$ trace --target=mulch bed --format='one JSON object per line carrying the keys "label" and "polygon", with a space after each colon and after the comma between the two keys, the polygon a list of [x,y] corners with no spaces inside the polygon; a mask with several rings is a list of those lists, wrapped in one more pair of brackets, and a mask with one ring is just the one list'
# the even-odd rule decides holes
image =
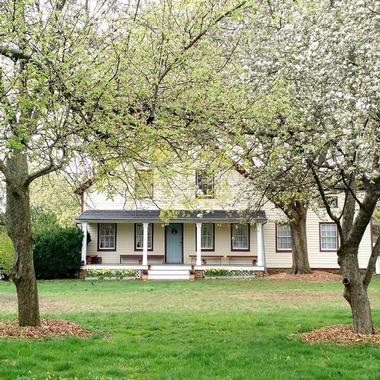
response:
{"label": "mulch bed", "polygon": [[62,320],[41,319],[41,327],[20,327],[17,320],[12,320],[0,321],[0,338],[21,339],[42,339],[48,337],[74,337],[87,338],[91,336],[91,333],[72,321]]}
{"label": "mulch bed", "polygon": [[320,328],[312,331],[299,334],[301,340],[311,343],[317,343],[321,342],[334,343],[341,345],[349,345],[365,343],[369,343],[373,344],[380,345],[380,329],[375,329],[375,334],[371,335],[360,335],[355,333],[353,327],[348,325],[339,325],[333,326]]}
{"label": "mulch bed", "polygon": [[323,271],[314,271],[313,273],[309,274],[290,274],[286,272],[283,272],[275,274],[270,275],[266,278],[268,278],[272,280],[289,280],[312,281],[341,281],[342,277],[341,275]]}

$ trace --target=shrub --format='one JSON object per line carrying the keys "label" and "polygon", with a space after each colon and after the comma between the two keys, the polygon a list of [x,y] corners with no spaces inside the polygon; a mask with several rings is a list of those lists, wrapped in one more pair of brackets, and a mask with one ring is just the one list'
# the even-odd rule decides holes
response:
{"label": "shrub", "polygon": [[72,278],[78,275],[81,264],[82,231],[76,228],[68,228],[57,227],[50,229],[45,229],[34,233],[34,245],[33,252],[36,275],[38,279]]}
{"label": "shrub", "polygon": [[206,278],[209,277],[235,277],[233,276],[240,277],[255,276],[255,271],[253,270],[240,270],[220,269],[207,269],[205,270],[204,271],[204,275]]}
{"label": "shrub", "polygon": [[86,270],[85,271],[85,276],[86,278],[103,280],[106,279],[114,279],[121,280],[127,278],[138,278],[139,276],[139,270],[129,269],[117,270],[95,269],[88,269]]}
{"label": "shrub", "polygon": [[13,264],[14,256],[15,254],[13,245],[10,238],[8,236],[5,231],[5,228],[0,226],[0,273],[1,271],[1,267],[3,272],[7,275],[9,275],[11,268]]}

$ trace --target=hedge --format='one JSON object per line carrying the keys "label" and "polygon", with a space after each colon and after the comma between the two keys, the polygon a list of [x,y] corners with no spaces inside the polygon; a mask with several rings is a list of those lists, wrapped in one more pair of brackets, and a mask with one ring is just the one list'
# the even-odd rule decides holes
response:
{"label": "hedge", "polygon": [[11,268],[13,264],[15,253],[13,245],[10,238],[8,236],[5,231],[4,227],[0,226],[0,272],[1,270],[7,275],[9,275]]}
{"label": "hedge", "polygon": [[34,245],[33,252],[36,275],[37,279],[47,279],[68,278],[77,277],[81,266],[82,231],[76,228],[68,228],[56,227],[50,230],[41,231],[34,234]]}

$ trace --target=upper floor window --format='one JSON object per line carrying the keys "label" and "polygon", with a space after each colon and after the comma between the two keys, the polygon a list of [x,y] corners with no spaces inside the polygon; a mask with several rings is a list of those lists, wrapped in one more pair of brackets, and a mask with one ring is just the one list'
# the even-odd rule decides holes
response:
{"label": "upper floor window", "polygon": [[[215,236],[214,225],[213,223],[202,223],[201,230],[201,250],[204,251],[213,251],[214,249]],[[197,245],[197,241],[195,245],[196,247]],[[197,234],[196,237],[197,239]]]}
{"label": "upper floor window", "polygon": [[154,184],[154,180],[153,171],[151,170],[146,169],[142,170],[137,170],[135,174],[135,196],[137,199],[148,198],[152,198],[153,196]]}
{"label": "upper floor window", "polygon": [[[143,250],[143,224],[141,223],[136,223],[135,226],[135,249],[136,251],[141,250]],[[148,250],[153,250],[153,224],[149,222],[148,229]]]}
{"label": "upper floor window", "polygon": [[116,250],[116,224],[110,223],[102,223],[98,225],[98,250]]}
{"label": "upper floor window", "polygon": [[207,170],[197,170],[196,173],[196,187],[197,185],[196,196],[199,198],[214,198],[215,194],[214,183],[214,174],[211,172]]}
{"label": "upper floor window", "polygon": [[329,223],[320,223],[320,250],[323,251],[336,251],[338,248],[338,234],[337,227],[335,223],[327,222]]}
{"label": "upper floor window", "polygon": [[292,239],[290,227],[288,224],[276,224],[276,245],[277,251],[291,251],[292,249]]}
{"label": "upper floor window", "polygon": [[[338,206],[338,197],[336,196],[326,196],[325,198],[328,204],[331,208],[337,208]],[[320,207],[324,208],[325,206],[322,200],[320,202]]]}
{"label": "upper floor window", "polygon": [[250,225],[248,224],[231,224],[231,250],[234,251],[249,251],[250,249],[250,238],[249,234],[250,230]]}

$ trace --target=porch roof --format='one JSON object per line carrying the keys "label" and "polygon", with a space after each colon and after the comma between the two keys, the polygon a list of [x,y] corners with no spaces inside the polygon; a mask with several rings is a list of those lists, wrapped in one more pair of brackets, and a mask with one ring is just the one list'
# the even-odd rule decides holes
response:
{"label": "porch roof", "polygon": [[[240,210],[212,210],[208,211],[202,210],[193,211],[187,210],[176,210],[176,216],[170,219],[170,221],[183,222],[237,222],[245,220],[267,221],[265,211],[261,210],[255,212]],[[161,221],[160,214],[161,210],[85,210],[77,219],[78,222],[87,222],[91,223],[106,222],[148,222]]]}

